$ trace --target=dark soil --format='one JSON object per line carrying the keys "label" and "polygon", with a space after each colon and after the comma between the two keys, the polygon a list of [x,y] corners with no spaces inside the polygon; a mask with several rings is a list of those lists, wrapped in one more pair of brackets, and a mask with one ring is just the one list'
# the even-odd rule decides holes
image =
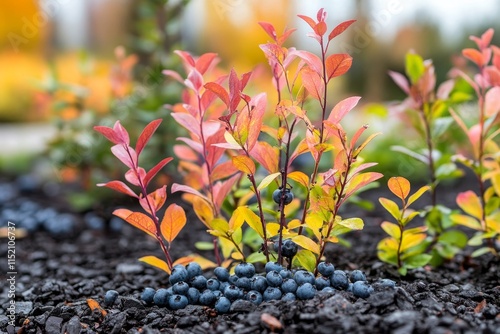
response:
{"label": "dark soil", "polygon": [[[8,326],[7,309],[9,305],[7,277],[3,274],[8,272],[6,249],[7,239],[2,238],[0,270],[2,277],[0,304],[0,330],[7,333],[223,333],[401,333],[500,333],[500,260],[488,255],[475,259],[470,259],[466,250],[452,261],[436,269],[427,268],[411,271],[404,277],[397,277],[393,269],[376,258],[376,244],[384,236],[380,226],[382,212],[360,213],[365,220],[365,230],[347,236],[354,246],[349,249],[335,245],[327,250],[326,258],[339,269],[347,271],[358,269],[364,270],[370,283],[382,278],[390,278],[397,282],[396,289],[379,287],[368,299],[355,298],[351,293],[342,291],[331,294],[318,294],[313,300],[288,302],[282,301],[265,302],[258,306],[245,301],[234,302],[229,314],[219,315],[211,308],[191,305],[184,309],[173,311],[155,306],[147,306],[139,299],[144,287],[160,288],[168,286],[168,275],[138,261],[139,257],[147,255],[162,256],[155,241],[132,227],[124,226],[120,232],[84,229],[79,224],[75,229],[79,232],[67,238],[55,237],[43,229],[16,240],[16,313],[15,328]],[[192,251],[194,242],[200,240],[210,240],[200,223],[192,220],[175,242],[174,257],[186,255]],[[114,305],[105,308],[103,301],[104,293],[111,288],[120,294]],[[91,310],[88,299],[96,300],[103,308]],[[372,192],[371,196],[379,197],[380,193]]]}

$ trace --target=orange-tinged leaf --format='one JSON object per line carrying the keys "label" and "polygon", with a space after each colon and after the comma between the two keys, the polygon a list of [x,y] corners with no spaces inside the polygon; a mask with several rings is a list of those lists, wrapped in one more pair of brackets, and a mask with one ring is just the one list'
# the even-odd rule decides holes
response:
{"label": "orange-tinged leaf", "polygon": [[160,226],[161,232],[164,238],[170,243],[175,239],[178,234],[186,224],[186,216],[183,208],[176,204],[170,204],[167,208]]}
{"label": "orange-tinged leaf", "polygon": [[455,223],[464,226],[468,227],[475,230],[481,231],[482,227],[479,221],[476,219],[472,217],[466,215],[458,214],[452,214],[451,216],[450,214],[450,219]]}
{"label": "orange-tinged leaf", "polygon": [[302,78],[302,82],[304,86],[311,96],[320,101],[323,97],[325,88],[320,76],[318,73],[309,67],[304,67],[301,71]]}
{"label": "orange-tinged leaf", "polygon": [[219,84],[214,82],[209,82],[204,85],[205,88],[211,91],[217,95],[229,109],[230,106],[230,100],[229,95],[225,89]]}
{"label": "orange-tinged leaf", "polygon": [[314,28],[315,33],[320,36],[324,35],[326,33],[327,27],[326,23],[323,21],[319,22],[318,23]]}
{"label": "orange-tinged leaf", "polygon": [[402,252],[410,248],[418,245],[427,237],[426,234],[421,233],[419,234],[403,235],[400,251]]}
{"label": "orange-tinged leaf", "polygon": [[278,160],[279,152],[277,148],[272,147],[269,143],[265,142],[257,142],[257,143],[250,152],[250,155],[271,174],[277,172],[278,172]]}
{"label": "orange-tinged leaf", "polygon": [[350,68],[352,64],[352,57],[347,54],[331,54],[326,60],[326,69],[327,81],[331,81],[331,78],[339,76],[345,74]]}
{"label": "orange-tinged leaf", "polygon": [[232,157],[232,162],[235,168],[242,172],[246,174],[251,175],[255,174],[256,168],[254,162],[249,157],[244,155],[242,155],[238,156]]}
{"label": "orange-tinged leaf", "polygon": [[484,55],[479,51],[475,49],[469,48],[467,48],[462,50],[462,55],[466,58],[470,60],[475,63],[478,67],[482,67],[485,63]]}
{"label": "orange-tinged leaf", "polygon": [[156,227],[152,219],[148,216],[142,213],[138,212],[133,212],[127,209],[118,209],[114,211],[113,210],[113,214],[124,220],[130,224],[140,229],[150,235],[156,238],[156,231],[157,233]]}
{"label": "orange-tinged leaf", "polygon": [[330,33],[328,37],[329,41],[331,40],[345,31],[349,26],[355,22],[357,21],[355,20],[348,20],[337,25]]}
{"label": "orange-tinged leaf", "polygon": [[310,187],[309,186],[309,177],[304,173],[300,171],[294,171],[288,174],[288,178],[300,184],[306,188]]}
{"label": "orange-tinged leaf", "polygon": [[138,156],[139,156],[143,149],[159,126],[162,121],[162,119],[158,119],[151,122],[145,127],[140,135],[136,144],[136,148],[135,149]]}
{"label": "orange-tinged leaf", "polygon": [[410,183],[406,178],[402,177],[391,177],[388,181],[388,186],[391,192],[404,201],[408,195],[410,191]]}
{"label": "orange-tinged leaf", "polygon": [[199,264],[202,270],[213,268],[217,267],[217,264],[209,260],[204,257],[197,254],[190,254],[190,255],[183,257],[180,258],[173,262],[173,266],[180,264],[185,266],[190,263],[195,262]]}
{"label": "orange-tinged leaf", "polygon": [[358,103],[361,98],[360,96],[352,96],[354,97],[349,97],[343,100],[342,100],[336,104],[330,113],[327,120],[331,122],[331,123],[338,124],[348,112],[352,110]]}
{"label": "orange-tinged leaf", "polygon": [[164,184],[164,186],[158,189],[151,193],[146,197],[140,198],[140,200],[139,201],[144,210],[151,214],[153,213],[151,213],[150,204],[156,213],[164,204],[166,200],[167,196],[166,191],[166,187]]}
{"label": "orange-tinged leaf", "polygon": [[89,298],[88,300],[87,298],[87,303],[89,307],[92,311],[97,310],[104,316],[108,315],[107,314],[107,311],[103,309],[97,301],[93,299]]}
{"label": "orange-tinged leaf", "polygon": [[139,261],[143,262],[160,269],[168,273],[169,275],[171,272],[171,271],[167,264],[164,260],[162,260],[155,256],[145,256],[138,259]]}
{"label": "orange-tinged leaf", "polygon": [[210,179],[212,183],[219,180],[227,178],[238,172],[238,171],[234,166],[232,162],[233,161],[226,161],[221,163],[216,166],[215,167],[210,174]]}
{"label": "orange-tinged leaf", "polygon": [[477,194],[470,190],[465,192],[459,193],[456,200],[458,206],[469,215],[481,220],[483,211],[482,207],[481,202]]}
{"label": "orange-tinged leaf", "polygon": [[389,235],[393,238],[397,240],[399,240],[401,237],[401,231],[398,225],[385,221],[381,224],[382,229]]}
{"label": "orange-tinged leaf", "polygon": [[345,196],[343,199],[344,201],[349,197],[352,195],[361,188],[383,177],[383,174],[376,172],[368,172],[360,174],[359,174],[353,177],[349,182],[347,187],[346,188],[345,192]]}
{"label": "orange-tinged leaf", "polygon": [[111,181],[107,183],[101,183],[97,184],[97,186],[102,187],[102,186],[107,187],[114,190],[136,198],[138,197],[126,184],[121,181]]}

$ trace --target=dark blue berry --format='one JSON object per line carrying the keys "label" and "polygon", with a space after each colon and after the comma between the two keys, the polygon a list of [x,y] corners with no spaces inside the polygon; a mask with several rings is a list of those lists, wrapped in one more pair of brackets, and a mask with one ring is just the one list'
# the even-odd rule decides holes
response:
{"label": "dark blue berry", "polygon": [[354,282],[361,281],[366,281],[366,277],[364,273],[360,270],[353,270],[350,275],[350,281],[354,283]]}
{"label": "dark blue berry", "polygon": [[244,262],[239,264],[235,266],[235,273],[238,278],[246,277],[248,278],[252,278],[255,274],[255,268],[253,264]]}
{"label": "dark blue berry", "polygon": [[204,276],[200,275],[192,278],[190,282],[189,282],[191,286],[201,291],[205,290],[207,288],[206,283],[207,283],[207,279]]}
{"label": "dark blue berry", "polygon": [[188,300],[190,304],[194,304],[198,303],[199,299],[199,298],[201,294],[199,290],[193,287],[191,287],[188,289],[187,296]]}
{"label": "dark blue berry", "polygon": [[284,279],[282,284],[281,286],[281,290],[285,293],[295,293],[297,289],[298,285],[296,281],[292,279],[287,279]]}
{"label": "dark blue berry", "polygon": [[268,286],[266,278],[262,276],[254,276],[251,281],[251,289],[257,291],[261,293],[263,293],[267,287]]}
{"label": "dark blue berry", "polygon": [[229,283],[233,285],[236,284],[237,280],[238,280],[238,276],[234,275],[231,275],[228,280]]}
{"label": "dark blue berry", "polygon": [[187,263],[186,268],[188,276],[187,279],[189,280],[197,276],[202,275],[202,270],[201,266],[197,263],[196,262],[192,262],[188,264]]}
{"label": "dark blue berry", "polygon": [[266,273],[268,273],[273,270],[279,272],[284,269],[283,266],[276,262],[269,262],[265,264],[265,269]]}
{"label": "dark blue berry", "polygon": [[156,290],[152,288],[146,287],[142,293],[141,295],[141,299],[147,304],[153,304],[154,300],[154,296],[156,292]]}
{"label": "dark blue berry", "polygon": [[373,288],[365,281],[357,281],[353,283],[352,290],[353,295],[360,298],[364,298],[364,299],[368,298],[373,291]]}
{"label": "dark blue berry", "polygon": [[286,301],[295,301],[296,299],[296,297],[294,293],[289,292],[285,293],[282,297],[281,300]]}
{"label": "dark blue berry", "polygon": [[218,298],[222,296],[223,296],[223,292],[219,290],[217,290],[213,291],[213,292],[216,297],[217,298]]}
{"label": "dark blue berry", "polygon": [[305,284],[305,283],[309,283],[312,285],[316,284],[315,283],[315,279],[314,275],[310,272],[303,270],[299,270],[295,273],[294,278],[295,280],[299,286]]}
{"label": "dark blue berry", "polygon": [[186,295],[189,288],[189,285],[185,282],[183,281],[175,283],[172,287],[172,289],[175,294],[184,295]]}
{"label": "dark blue berry", "polygon": [[278,287],[282,285],[283,279],[281,275],[276,271],[269,271],[271,272],[267,273],[266,278],[268,285],[269,286],[274,287]]}
{"label": "dark blue berry", "polygon": [[263,297],[261,293],[257,291],[253,290],[250,290],[246,295],[246,299],[251,302],[257,305],[258,305],[263,302]]}
{"label": "dark blue berry", "polygon": [[169,297],[173,295],[168,289],[167,289],[162,288],[157,290],[153,298],[154,304],[155,304],[160,307],[167,307],[168,305],[168,301]]}
{"label": "dark blue berry", "polygon": [[330,286],[326,287],[321,290],[321,293],[335,293],[335,289]]}
{"label": "dark blue berry", "polygon": [[230,284],[229,282],[225,281],[224,282],[220,282],[219,289],[220,291],[224,292],[225,288],[229,286]]}
{"label": "dark blue berry", "polygon": [[331,286],[330,279],[326,277],[322,276],[318,276],[316,279],[315,284],[317,290],[322,290],[327,287],[329,287]]}
{"label": "dark blue berry", "polygon": [[352,284],[350,281],[349,286],[346,290],[347,291],[352,293],[353,282]]}
{"label": "dark blue berry", "polygon": [[114,304],[119,294],[116,290],[108,290],[105,294],[104,299],[104,303],[106,306],[110,306]]}
{"label": "dark blue berry", "polygon": [[289,239],[283,241],[281,252],[282,256],[289,258],[290,258],[294,257],[297,253],[298,249],[298,247],[296,243]]}
{"label": "dark blue berry", "polygon": [[169,297],[169,305],[170,309],[175,310],[181,309],[185,308],[188,304],[188,299],[186,296],[177,294],[175,294]]}
{"label": "dark blue berry", "polygon": [[226,269],[228,268],[220,267],[216,267],[214,270],[214,274],[220,282],[225,282],[229,280],[230,275],[228,270]]}
{"label": "dark blue berry", "polygon": [[395,288],[396,284],[396,282],[390,279],[384,279],[386,278],[382,279],[378,282],[378,283],[383,286],[388,287]]}
{"label": "dark blue berry", "polygon": [[282,276],[283,279],[290,278],[294,277],[293,276],[293,275],[292,271],[291,271],[287,269],[284,269],[279,272],[280,276]]}
{"label": "dark blue berry", "polygon": [[331,286],[336,289],[341,290],[346,290],[349,286],[349,281],[345,272],[340,270],[335,270],[333,274],[330,278]]}
{"label": "dark blue berry", "polygon": [[187,270],[182,266],[175,266],[172,270],[169,280],[170,284],[173,285],[178,282],[185,281],[187,280],[188,274]]}
{"label": "dark blue berry", "polygon": [[234,301],[242,298],[244,294],[242,290],[236,286],[234,285],[229,285],[224,291],[224,296],[230,300],[230,301]]}
{"label": "dark blue berry", "polygon": [[296,294],[297,298],[303,300],[313,299],[316,293],[316,289],[312,284],[308,283],[304,283],[297,288]]}
{"label": "dark blue berry", "polygon": [[247,291],[251,290],[251,279],[246,277],[242,277],[238,279],[235,285],[241,289]]}
{"label": "dark blue berry", "polygon": [[333,274],[335,270],[335,268],[333,264],[325,262],[320,262],[317,267],[319,273],[324,276],[327,277],[331,277]]}
{"label": "dark blue berry", "polygon": [[212,306],[215,302],[217,298],[213,291],[211,290],[206,289],[200,294],[199,298],[199,302],[201,305],[208,306]]}
{"label": "dark blue berry", "polygon": [[264,291],[263,295],[263,299],[264,301],[277,300],[281,299],[282,295],[282,293],[280,289],[279,288],[269,287]]}
{"label": "dark blue berry", "polygon": [[220,286],[220,282],[217,279],[211,278],[207,280],[206,285],[207,288],[213,291],[218,290],[219,290]]}
{"label": "dark blue berry", "polygon": [[287,189],[276,189],[273,193],[273,199],[275,203],[280,204],[283,195],[284,198],[283,199],[284,204],[287,205],[291,203],[294,197],[293,193],[289,190],[291,189],[285,188]]}
{"label": "dark blue berry", "polygon": [[223,296],[219,298],[218,298],[215,304],[215,309],[217,313],[223,314],[229,312],[231,305],[231,301],[227,298]]}

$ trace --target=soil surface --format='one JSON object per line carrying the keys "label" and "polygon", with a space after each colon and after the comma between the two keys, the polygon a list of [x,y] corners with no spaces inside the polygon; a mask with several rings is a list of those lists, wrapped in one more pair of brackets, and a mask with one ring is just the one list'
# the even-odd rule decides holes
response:
{"label": "soil surface", "polygon": [[[381,278],[390,278],[397,282],[394,289],[375,285],[375,291],[368,299],[356,298],[350,292],[318,293],[314,299],[306,301],[280,301],[264,302],[258,306],[246,301],[234,302],[228,314],[218,316],[212,308],[192,305],[177,311],[146,305],[139,298],[145,287],[160,288],[168,286],[168,275],[136,260],[144,255],[162,255],[156,242],[127,224],[121,228],[89,228],[83,225],[83,216],[70,213],[74,218],[73,232],[66,236],[49,233],[50,226],[39,228],[23,237],[19,232],[15,243],[16,256],[15,295],[16,310],[15,327],[9,325],[8,308],[10,304],[7,259],[7,239],[2,237],[0,270],[2,277],[0,301],[0,332],[5,333],[185,333],[392,333],[500,333],[500,260],[489,255],[474,259],[468,258],[468,249],[451,261],[436,269],[426,268],[410,271],[406,277],[398,277],[393,268],[377,260],[376,245],[384,235],[380,227],[383,216],[381,211],[366,213],[353,208],[352,216],[362,216],[365,221],[365,230],[347,235],[354,247],[348,249],[335,244],[326,251],[326,259],[342,270],[362,269],[371,283]],[[190,254],[195,241],[210,240],[201,224],[192,219],[174,242],[173,258]],[[43,203],[45,208],[60,201],[35,192],[30,194],[17,194],[16,198],[0,198],[0,213],[26,201]],[[117,290],[120,295],[112,306],[104,306],[103,297],[108,289]],[[380,191],[371,191],[366,195],[373,200],[381,195]],[[101,306],[92,310],[93,300]],[[64,214],[64,204],[56,208]]]}

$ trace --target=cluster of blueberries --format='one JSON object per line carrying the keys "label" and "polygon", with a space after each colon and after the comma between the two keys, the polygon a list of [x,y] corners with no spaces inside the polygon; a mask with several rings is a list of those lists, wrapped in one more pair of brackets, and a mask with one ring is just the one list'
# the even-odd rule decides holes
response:
{"label": "cluster of blueberries", "polygon": [[[208,279],[202,275],[202,270],[199,264],[193,262],[186,266],[178,265],[174,267],[169,278],[170,287],[156,290],[148,287],[141,293],[141,299],[148,305],[155,305],[175,310],[184,308],[189,304],[193,304],[214,307],[217,312],[221,314],[229,312],[232,302],[241,299],[247,300],[257,305],[264,301],[277,300],[285,300],[292,301],[297,299],[302,300],[312,299],[318,291],[327,292],[334,292],[338,290],[348,290],[356,297],[368,298],[374,290],[367,282],[364,273],[359,270],[354,270],[348,275],[345,271],[337,270],[331,263],[321,262],[317,267],[319,274],[316,278],[313,273],[303,270],[290,270],[286,269],[276,262],[268,262],[265,266],[266,275],[257,275],[253,263],[240,263],[235,268],[234,275],[230,275],[229,271],[223,267],[217,267],[214,271],[215,277]],[[110,307],[116,300],[118,294],[115,290],[110,290],[105,293],[104,304]],[[384,279],[379,282],[385,286],[395,287],[395,281]]]}

